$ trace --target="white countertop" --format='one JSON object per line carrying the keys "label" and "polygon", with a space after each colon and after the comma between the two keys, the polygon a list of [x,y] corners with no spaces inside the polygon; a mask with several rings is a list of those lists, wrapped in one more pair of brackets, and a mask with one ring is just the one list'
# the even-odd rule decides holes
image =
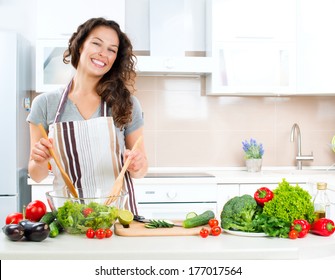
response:
{"label": "white countertop", "polygon": [[16,242],[8,240],[2,232],[0,235],[0,259],[5,260],[16,259],[14,260],[27,259],[32,260],[41,259],[45,260],[56,259],[62,260],[71,259],[81,260],[82,259],[96,259],[105,260],[109,259],[120,260],[168,260],[183,259],[187,260],[198,259],[254,260],[265,259],[273,260],[298,259],[335,259],[335,234],[329,237],[325,237],[309,234],[304,238],[294,240],[281,238],[259,237],[250,237],[236,236],[224,233],[217,237],[211,236],[204,239],[199,236],[142,237],[122,237],[114,235],[108,239],[89,239],[84,235],[71,235],[63,233],[55,238],[48,238],[41,242],[20,241]]}
{"label": "white countertop", "polygon": [[[300,170],[298,170],[294,167],[280,167],[282,168],[273,167],[263,168],[261,172],[247,172],[246,170],[239,168],[234,169],[232,168],[209,168],[149,168],[149,172],[153,172],[168,173],[173,172],[177,173],[190,172],[205,172],[214,176],[215,177],[199,178],[183,178],[183,180],[187,180],[188,183],[215,183],[222,184],[245,183],[280,183],[284,177],[287,181],[298,182],[309,182],[314,183],[318,181],[322,181],[326,182],[331,186],[335,186],[335,169],[326,170],[328,169],[325,167],[311,168]],[[51,174],[45,179],[39,183],[34,182],[31,178],[28,178],[28,185],[52,185],[54,176]],[[157,178],[143,178],[141,179],[136,179],[133,181],[141,183],[144,182],[148,183],[157,181]],[[169,180],[169,183],[180,182],[181,178],[161,178],[165,181]]]}

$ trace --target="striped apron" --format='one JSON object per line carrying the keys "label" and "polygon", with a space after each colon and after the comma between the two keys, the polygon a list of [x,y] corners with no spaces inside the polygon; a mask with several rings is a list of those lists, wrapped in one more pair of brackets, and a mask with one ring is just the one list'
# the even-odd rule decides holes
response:
{"label": "striped apron", "polygon": [[[71,180],[78,193],[79,197],[98,197],[107,196],[113,187],[114,182],[122,168],[123,164],[123,155],[120,149],[118,142],[114,124],[112,117],[108,116],[106,102],[101,102],[101,116],[87,120],[64,122],[60,122],[60,117],[65,107],[66,102],[68,98],[68,94],[71,82],[64,91],[59,104],[54,122],[49,127],[49,137],[53,139],[54,150]],[[127,171],[124,177],[124,181],[122,191],[126,196],[125,207],[137,215],[137,210],[132,179]],[[52,169],[55,176],[54,184],[54,189],[65,188],[66,185],[54,161],[51,160]]]}

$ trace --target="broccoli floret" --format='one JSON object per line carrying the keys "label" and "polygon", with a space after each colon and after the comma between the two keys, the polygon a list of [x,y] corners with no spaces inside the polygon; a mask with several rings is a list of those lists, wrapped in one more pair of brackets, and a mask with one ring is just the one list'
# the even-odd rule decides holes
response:
{"label": "broccoli floret", "polygon": [[256,216],[257,215],[262,212],[262,208],[258,206],[258,205],[254,198],[250,194],[246,194],[241,196],[236,196],[227,201],[222,210],[221,215],[221,227],[228,230],[231,229],[235,230],[239,230],[249,232],[253,232],[257,230],[253,221]]}

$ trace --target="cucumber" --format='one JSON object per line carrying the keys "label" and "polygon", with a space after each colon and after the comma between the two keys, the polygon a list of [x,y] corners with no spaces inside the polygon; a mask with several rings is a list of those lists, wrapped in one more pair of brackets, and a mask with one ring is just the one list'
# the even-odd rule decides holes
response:
{"label": "cucumber", "polygon": [[198,215],[196,214],[198,213],[193,212],[189,212],[188,214],[187,212],[186,219],[192,218]]}
{"label": "cucumber", "polygon": [[49,228],[50,228],[49,237],[53,238],[59,235],[59,229],[58,222],[59,221],[55,220],[54,221],[50,223]]}
{"label": "cucumber", "polygon": [[48,212],[44,215],[43,215],[39,222],[43,222],[49,225],[54,221],[55,217],[53,213],[52,212]]}
{"label": "cucumber", "polygon": [[209,220],[215,218],[215,215],[213,211],[209,210],[208,210],[203,213],[194,217],[187,219],[183,221],[182,226],[185,228],[191,228],[208,224]]}

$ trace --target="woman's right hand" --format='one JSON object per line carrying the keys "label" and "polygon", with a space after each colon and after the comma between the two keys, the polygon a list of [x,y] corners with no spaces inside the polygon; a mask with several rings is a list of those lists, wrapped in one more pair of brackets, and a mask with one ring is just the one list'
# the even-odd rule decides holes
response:
{"label": "woman's right hand", "polygon": [[40,140],[35,143],[31,150],[31,159],[40,164],[46,162],[47,162],[51,159],[51,155],[49,151],[50,148],[52,148],[52,139],[48,139],[48,140],[44,138],[40,138]]}

